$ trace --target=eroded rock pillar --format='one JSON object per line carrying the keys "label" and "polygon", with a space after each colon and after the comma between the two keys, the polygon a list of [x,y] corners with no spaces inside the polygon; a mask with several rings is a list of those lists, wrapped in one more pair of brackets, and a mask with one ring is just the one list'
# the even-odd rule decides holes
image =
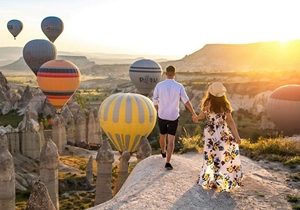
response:
{"label": "eroded rock pillar", "polygon": [[0,134],[0,209],[7,210],[14,210],[15,208],[15,174],[13,158],[8,149],[7,135]]}
{"label": "eroded rock pillar", "polygon": [[112,165],[114,161],[114,154],[108,140],[104,140],[103,143],[102,147],[98,150],[97,159],[96,157],[97,165],[97,175],[96,188],[96,192],[95,205],[101,204],[102,203],[112,198],[112,191],[111,187],[112,187],[111,183],[112,179]]}
{"label": "eroded rock pillar", "polygon": [[47,139],[45,143],[42,148],[40,158],[40,179],[45,185],[46,186],[53,204],[57,210],[59,209],[58,185],[58,174],[59,156],[56,144],[50,139]]}

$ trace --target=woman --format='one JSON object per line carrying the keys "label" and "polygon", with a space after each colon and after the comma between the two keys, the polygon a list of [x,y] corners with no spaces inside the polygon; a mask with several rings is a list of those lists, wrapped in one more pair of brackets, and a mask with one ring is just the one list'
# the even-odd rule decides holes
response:
{"label": "woman", "polygon": [[219,192],[224,191],[229,191],[241,185],[242,174],[241,169],[241,165],[238,145],[241,141],[235,124],[231,114],[232,109],[230,103],[225,96],[226,89],[221,82],[214,82],[209,87],[207,93],[202,102],[201,107],[201,112],[194,121],[202,120],[206,120],[206,124],[204,130],[205,145],[204,146],[204,162],[200,174],[198,184],[202,186],[205,189],[215,189]]}

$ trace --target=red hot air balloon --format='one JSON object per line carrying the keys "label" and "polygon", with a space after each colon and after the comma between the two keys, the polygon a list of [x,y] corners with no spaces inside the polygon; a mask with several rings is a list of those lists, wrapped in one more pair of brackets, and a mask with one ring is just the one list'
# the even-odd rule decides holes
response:
{"label": "red hot air balloon", "polygon": [[46,96],[49,102],[56,108],[57,112],[60,112],[61,109],[73,95],[78,88],[80,83],[80,72],[77,66],[70,61],[62,60],[51,60],[42,65],[37,73],[37,81],[40,88]]}
{"label": "red hot air balloon", "polygon": [[267,112],[270,119],[274,122],[278,129],[286,134],[290,135],[300,133],[300,85],[285,85],[287,86],[282,86],[273,91],[269,98],[267,106]]}

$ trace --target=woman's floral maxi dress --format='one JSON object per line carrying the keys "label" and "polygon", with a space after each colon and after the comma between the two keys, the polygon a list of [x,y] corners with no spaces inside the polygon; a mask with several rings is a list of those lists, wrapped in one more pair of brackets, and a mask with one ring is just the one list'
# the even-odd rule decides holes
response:
{"label": "woman's floral maxi dress", "polygon": [[198,183],[205,189],[209,189],[213,187],[213,185],[217,187],[217,191],[229,191],[241,185],[241,181],[242,177],[240,157],[239,152],[239,148],[238,144],[234,140],[234,138],[226,123],[226,113],[215,113],[205,112],[207,120],[204,130],[205,145],[204,146],[204,162],[200,174]]}

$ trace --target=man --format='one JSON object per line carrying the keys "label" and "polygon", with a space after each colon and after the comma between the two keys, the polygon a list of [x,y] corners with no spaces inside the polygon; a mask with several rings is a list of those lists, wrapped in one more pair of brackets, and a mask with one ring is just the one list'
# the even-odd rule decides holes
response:
{"label": "man", "polygon": [[[184,103],[186,107],[191,113],[193,118],[197,116],[191,104],[184,88],[182,84],[175,81],[175,68],[172,66],[168,66],[166,69],[166,73],[167,79],[157,84],[154,90],[153,97],[153,101],[154,105],[158,112],[158,123],[160,131],[160,137],[159,141],[161,149],[161,154],[164,159],[166,156],[166,161],[165,168],[168,170],[172,170],[173,168],[170,162],[172,154],[174,149],[176,130],[177,130],[179,114],[179,104],[181,100]],[[166,137],[168,142],[167,149],[166,148]]]}

